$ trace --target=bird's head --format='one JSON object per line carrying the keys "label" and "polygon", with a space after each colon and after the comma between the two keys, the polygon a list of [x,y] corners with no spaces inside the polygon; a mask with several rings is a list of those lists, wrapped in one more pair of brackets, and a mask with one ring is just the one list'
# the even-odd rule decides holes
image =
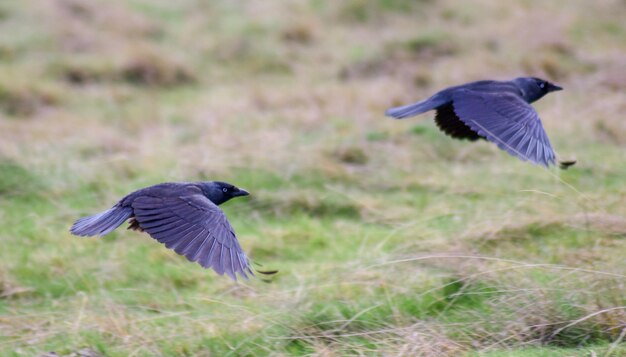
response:
{"label": "bird's head", "polygon": [[564,89],[548,81],[539,78],[533,77],[521,77],[513,80],[513,81],[518,87],[522,93],[522,97],[529,103],[531,103],[541,98],[548,93]]}
{"label": "bird's head", "polygon": [[202,188],[205,195],[208,198],[217,205],[219,205],[235,197],[244,196],[250,195],[247,191],[225,182],[215,181],[202,183]]}

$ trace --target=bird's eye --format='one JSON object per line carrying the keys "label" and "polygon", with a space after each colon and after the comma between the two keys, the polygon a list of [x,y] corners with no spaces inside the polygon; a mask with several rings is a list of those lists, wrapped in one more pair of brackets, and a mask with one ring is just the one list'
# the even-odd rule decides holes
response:
{"label": "bird's eye", "polygon": [[545,82],[540,82],[539,85],[540,88],[543,89],[545,88],[546,84]]}
{"label": "bird's eye", "polygon": [[225,187],[221,190],[225,193],[229,192],[228,191],[228,188]]}

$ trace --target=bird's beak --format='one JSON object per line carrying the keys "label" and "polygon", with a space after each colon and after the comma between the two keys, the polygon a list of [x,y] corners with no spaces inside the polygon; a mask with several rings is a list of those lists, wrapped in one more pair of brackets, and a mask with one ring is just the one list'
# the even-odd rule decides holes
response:
{"label": "bird's beak", "polygon": [[249,194],[250,193],[245,190],[240,188],[238,188],[238,190],[232,194],[233,197],[244,196],[248,196]]}
{"label": "bird's beak", "polygon": [[550,84],[549,92],[550,90],[550,92],[563,90],[563,88],[559,86],[552,84]]}

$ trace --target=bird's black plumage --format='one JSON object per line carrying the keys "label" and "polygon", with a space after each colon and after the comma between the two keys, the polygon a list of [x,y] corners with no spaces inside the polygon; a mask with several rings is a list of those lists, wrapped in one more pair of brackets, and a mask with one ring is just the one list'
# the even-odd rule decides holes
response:
{"label": "bird's black plumage", "polygon": [[543,128],[538,114],[530,104],[548,93],[563,89],[545,80],[532,77],[521,77],[510,81],[480,81],[447,88],[425,100],[409,105],[388,109],[385,114],[398,119],[414,116],[432,110],[438,111],[435,118],[438,127],[445,133],[453,138],[475,140],[482,138],[495,143],[498,147],[514,156],[546,167],[555,164],[555,155],[548,138]]}
{"label": "bird's black plumage", "polygon": [[438,108],[436,112],[435,121],[438,127],[445,133],[453,138],[462,139],[467,139],[474,142],[482,137],[459,119],[454,111],[452,104],[447,104]]}
{"label": "bird's black plumage", "polygon": [[130,229],[148,232],[150,236],[189,260],[198,262],[201,266],[214,269],[220,276],[225,273],[235,280],[237,273],[246,279],[248,274],[253,275],[249,261],[239,244],[234,231],[219,205],[235,197],[249,195],[246,191],[227,183],[214,181],[213,182],[179,183],[163,183],[138,190],[126,196],[110,209],[95,215],[78,219],[70,229],[71,233],[80,236],[102,236],[108,234],[130,218]]}

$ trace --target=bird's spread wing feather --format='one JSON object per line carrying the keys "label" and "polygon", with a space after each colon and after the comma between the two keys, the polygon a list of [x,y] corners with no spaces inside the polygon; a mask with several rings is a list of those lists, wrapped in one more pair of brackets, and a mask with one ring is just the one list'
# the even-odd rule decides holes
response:
{"label": "bird's spread wing feather", "polygon": [[201,194],[180,197],[164,197],[143,196],[136,198],[132,204],[136,220],[140,228],[147,232],[152,237],[191,261],[196,261],[205,268],[211,267],[220,275],[225,273],[235,280],[237,273],[247,279],[247,273],[253,275],[248,259],[238,243],[235,233],[222,210]]}
{"label": "bird's spread wing feather", "polygon": [[555,155],[540,120],[538,115],[531,105],[515,95],[507,93],[480,93],[469,90],[461,90],[453,94],[453,103],[454,111],[459,118],[473,130],[480,135],[497,144],[499,148],[523,160],[527,160],[539,165],[548,166],[555,163]]}

